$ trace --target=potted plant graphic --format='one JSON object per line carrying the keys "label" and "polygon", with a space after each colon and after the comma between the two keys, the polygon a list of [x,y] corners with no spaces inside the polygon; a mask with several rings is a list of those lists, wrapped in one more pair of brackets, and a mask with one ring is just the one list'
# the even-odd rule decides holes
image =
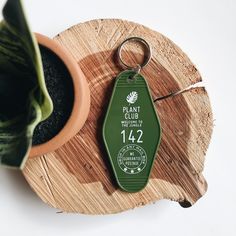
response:
{"label": "potted plant graphic", "polygon": [[32,157],[45,154],[58,148],[75,135],[82,127],[88,115],[90,103],[89,89],[85,77],[77,64],[71,55],[60,45],[51,39],[39,34],[33,34],[28,25],[21,0],[8,0],[3,10],[3,16],[4,18],[0,24],[0,163],[7,166],[22,169],[28,157]]}

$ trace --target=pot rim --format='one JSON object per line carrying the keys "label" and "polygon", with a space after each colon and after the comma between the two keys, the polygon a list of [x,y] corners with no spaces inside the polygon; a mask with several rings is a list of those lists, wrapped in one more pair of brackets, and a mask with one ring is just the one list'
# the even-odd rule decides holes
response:
{"label": "pot rim", "polygon": [[90,93],[88,84],[86,79],[82,71],[72,55],[68,53],[66,49],[61,45],[55,41],[39,33],[35,33],[36,38],[39,44],[47,48],[57,55],[62,61],[65,65],[70,73],[73,84],[74,92],[74,102],[72,110],[70,116],[67,121],[63,128],[51,139],[44,143],[38,145],[32,146],[29,155],[30,158],[48,153],[53,151],[59,148],[77,134],[77,133],[82,127],[87,119],[90,108]]}

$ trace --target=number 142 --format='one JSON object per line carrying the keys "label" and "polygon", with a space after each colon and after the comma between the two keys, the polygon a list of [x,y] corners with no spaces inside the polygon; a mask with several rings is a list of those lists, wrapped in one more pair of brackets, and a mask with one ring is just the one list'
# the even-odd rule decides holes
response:
{"label": "number 142", "polygon": [[142,130],[138,130],[135,132],[132,130],[131,129],[128,135],[128,138],[126,132],[127,131],[123,130],[121,132],[123,143],[126,143],[126,140],[131,141],[133,144],[136,140],[137,143],[143,143],[142,138],[143,132]]}

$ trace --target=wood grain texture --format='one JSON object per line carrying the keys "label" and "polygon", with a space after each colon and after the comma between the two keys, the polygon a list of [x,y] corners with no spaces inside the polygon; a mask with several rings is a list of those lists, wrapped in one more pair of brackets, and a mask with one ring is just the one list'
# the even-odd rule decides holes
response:
{"label": "wood grain texture", "polygon": [[[186,55],[171,41],[159,33],[138,24],[126,21],[110,19],[111,20],[95,20],[77,25],[57,35],[54,39],[65,47],[75,58],[87,78],[91,92],[91,108],[87,122],[80,132],[66,144],[53,152],[43,156],[29,159],[23,173],[32,188],[44,202],[65,212],[78,212],[86,214],[107,214],[120,212],[163,199],[169,199],[180,202],[184,206],[191,206],[206,192],[207,184],[202,174],[205,155],[211,138],[213,123],[211,108],[206,90],[202,87],[190,87],[201,81],[201,77],[198,71]],[[127,193],[118,189],[113,177],[102,139],[101,129],[116,75],[123,70],[117,64],[115,51],[123,40],[131,36],[139,36],[147,40],[151,46],[153,52],[152,59],[148,66],[143,69],[142,73],[147,80],[161,121],[163,133],[160,148],[157,154],[150,180],[146,188],[139,193]],[[135,63],[142,60],[143,56],[141,45],[136,44],[130,44],[125,49],[123,56],[128,63]]]}

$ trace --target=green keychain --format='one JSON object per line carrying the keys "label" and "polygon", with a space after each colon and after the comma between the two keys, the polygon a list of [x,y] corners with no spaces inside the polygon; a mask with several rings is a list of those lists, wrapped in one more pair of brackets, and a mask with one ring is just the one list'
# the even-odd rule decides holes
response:
{"label": "green keychain", "polygon": [[[151,50],[149,45],[144,39],[137,37],[133,37],[125,40],[118,49],[119,60],[123,67],[128,69],[119,74],[116,80],[106,116],[103,126],[103,137],[109,158],[118,184],[120,188],[128,192],[136,192],[142,190],[146,185],[148,181],[161,137],[161,128],[159,119],[154,106],[148,85],[144,77],[140,74],[140,70],[147,65],[151,58]],[[137,41],[143,44],[148,50],[148,55],[145,62],[141,65],[138,65],[137,68],[133,68],[126,64],[122,59],[121,54],[124,44],[129,41]]]}

